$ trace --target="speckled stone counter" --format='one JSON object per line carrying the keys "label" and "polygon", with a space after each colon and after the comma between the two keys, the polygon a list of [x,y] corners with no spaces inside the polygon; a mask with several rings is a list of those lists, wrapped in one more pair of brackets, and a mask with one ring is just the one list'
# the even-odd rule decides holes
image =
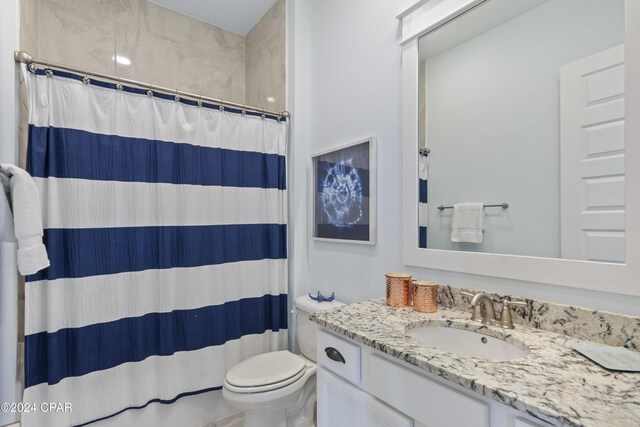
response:
{"label": "speckled stone counter", "polygon": [[[398,309],[387,306],[382,299],[356,303],[312,315],[312,320],[328,329],[367,345],[449,381],[552,424],[560,426],[596,426],[600,427],[627,426],[640,426],[640,373],[623,373],[608,371],[574,351],[571,345],[590,341],[517,324],[515,330],[505,330],[470,320],[470,313],[444,308],[433,314],[418,313],[410,309]],[[517,345],[526,344],[530,354],[520,359],[498,362],[451,354],[427,346],[405,334],[409,329],[423,325],[447,326],[479,332],[502,339]]]}

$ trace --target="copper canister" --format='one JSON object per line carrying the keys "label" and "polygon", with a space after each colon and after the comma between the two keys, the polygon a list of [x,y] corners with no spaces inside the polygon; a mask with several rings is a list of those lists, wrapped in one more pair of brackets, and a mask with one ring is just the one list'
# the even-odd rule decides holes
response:
{"label": "copper canister", "polygon": [[410,293],[412,275],[405,273],[386,273],[386,301],[387,305],[395,307],[405,307],[410,306],[411,300],[411,291]]}
{"label": "copper canister", "polygon": [[437,311],[437,283],[433,281],[421,280],[413,280],[412,292],[413,308],[416,311],[427,313],[432,313]]}

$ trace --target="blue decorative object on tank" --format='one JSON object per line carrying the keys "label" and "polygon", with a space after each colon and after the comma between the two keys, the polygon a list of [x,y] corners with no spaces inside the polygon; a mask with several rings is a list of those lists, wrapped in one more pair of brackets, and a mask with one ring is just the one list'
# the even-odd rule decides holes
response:
{"label": "blue decorative object on tank", "polygon": [[335,298],[335,292],[334,292],[329,296],[323,296],[320,291],[319,289],[316,296],[311,295],[311,293],[309,293],[309,297],[314,300],[320,302],[329,302],[334,300]]}

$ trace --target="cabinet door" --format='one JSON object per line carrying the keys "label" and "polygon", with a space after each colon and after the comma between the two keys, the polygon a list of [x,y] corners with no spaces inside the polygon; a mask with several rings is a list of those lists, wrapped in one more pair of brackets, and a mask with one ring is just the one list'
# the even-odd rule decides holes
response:
{"label": "cabinet door", "polygon": [[367,380],[365,389],[374,396],[411,417],[414,421],[418,421],[430,427],[489,427],[489,405],[485,402],[446,386],[377,355],[373,354],[368,357],[364,372]]}
{"label": "cabinet door", "polygon": [[514,427],[542,427],[541,425],[532,423],[532,422],[525,420],[521,418],[516,418],[514,421]]}
{"label": "cabinet door", "polygon": [[357,426],[378,427],[413,427],[412,420],[390,408],[371,396],[336,376],[323,368],[319,368],[317,374],[318,416],[318,427],[353,427]]}

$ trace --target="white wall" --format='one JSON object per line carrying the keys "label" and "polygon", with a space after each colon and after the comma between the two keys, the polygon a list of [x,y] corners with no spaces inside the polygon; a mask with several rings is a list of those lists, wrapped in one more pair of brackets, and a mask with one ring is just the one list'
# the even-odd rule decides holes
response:
{"label": "white wall", "polygon": [[[451,249],[560,258],[560,66],[617,45],[624,43],[624,0],[553,0],[437,55],[427,59],[427,136],[431,150],[429,176],[428,246],[434,249]],[[485,236],[483,244],[451,243],[452,210],[438,211],[434,206],[465,202],[510,203],[509,209],[486,209]],[[455,34],[459,29],[453,23],[438,31]]]}
{"label": "white wall", "polygon": [[[14,243],[0,243],[0,402],[17,402],[21,400],[19,386],[16,382],[17,330],[18,302],[17,277],[15,253],[16,249]],[[3,3],[0,15],[0,162],[17,164],[17,97],[16,68],[13,59],[13,52],[18,45],[18,0],[8,0]],[[15,414],[0,412],[0,425],[7,424],[15,420]]]}
{"label": "white wall", "polygon": [[[291,282],[297,295],[320,289],[326,293],[335,290],[339,300],[352,301],[381,295],[384,271],[397,269],[401,266],[400,225],[401,194],[400,189],[400,50],[396,40],[398,29],[396,14],[411,4],[411,0],[394,1],[374,0],[296,0],[296,6],[306,11],[296,16],[296,32],[295,81],[291,87],[295,92],[293,110],[293,155],[289,157],[294,166],[290,195],[293,208],[290,227],[294,241],[290,256],[293,267]],[[375,246],[314,242],[309,239],[309,213],[308,192],[310,155],[329,148],[364,139],[370,136],[377,136],[378,167],[378,242]]]}
{"label": "white wall", "polygon": [[[297,89],[293,95],[294,133],[294,151],[290,157],[294,169],[290,178],[294,186],[290,191],[292,214],[290,219],[293,244],[291,252],[293,292],[297,295],[320,289],[326,292],[335,290],[338,298],[347,302],[384,296],[384,272],[406,270],[421,278],[429,278],[447,283],[620,312],[640,314],[640,298],[533,283],[434,270],[407,267],[402,264],[401,205],[401,53],[397,43],[398,23],[395,16],[416,1],[358,0],[296,0],[297,7],[307,10],[296,17],[295,29],[302,34],[296,38],[296,55],[288,58],[296,67],[295,81],[289,81],[289,91]],[[374,247],[310,241],[308,229],[308,176],[309,154],[362,138],[375,135],[378,139],[378,242]]]}

